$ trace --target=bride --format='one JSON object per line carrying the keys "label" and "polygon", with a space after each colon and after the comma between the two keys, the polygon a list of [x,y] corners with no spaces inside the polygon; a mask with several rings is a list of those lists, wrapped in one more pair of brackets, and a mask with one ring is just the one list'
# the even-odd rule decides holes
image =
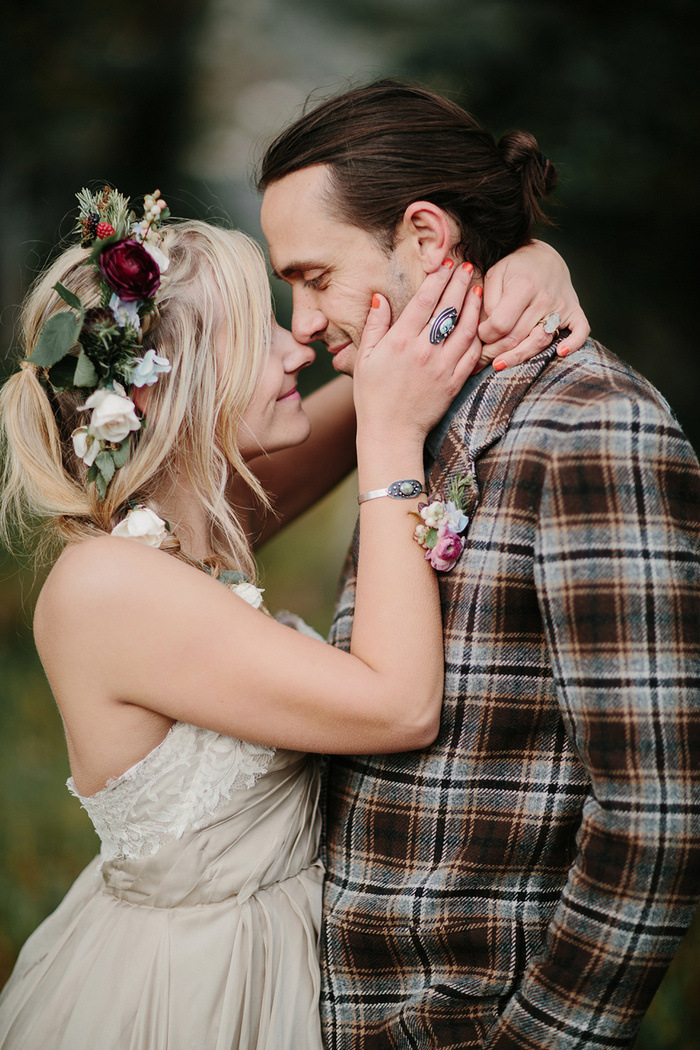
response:
{"label": "bride", "polygon": [[[82,243],[63,252],[33,288],[24,309],[25,358],[0,395],[0,418],[6,446],[2,506],[4,537],[37,521],[63,548],[39,596],[34,623],[36,644],[64,723],[72,775],[68,784],[93,820],[103,846],[55,911],[27,941],[0,1001],[0,1047],[69,1049],[320,1048],[316,944],[320,920],[319,771],[310,753],[379,752],[422,748],[437,735],[442,694],[442,636],[436,574],[414,536],[425,437],[478,362],[480,292],[464,267],[441,266],[389,330],[387,301],[374,296],[351,390],[344,376],[302,403],[295,383],[314,353],[274,323],[263,257],[249,237],[198,222],[162,223],[168,212],[157,193],[147,198],[140,222],[119,193],[79,194]],[[357,604],[351,654],[330,647],[293,615],[269,616],[255,583],[252,537],[278,529],[336,483],[353,466],[355,434],[362,505]],[[432,320],[448,309],[459,316],[452,331],[431,343]],[[406,482],[398,499],[374,496],[395,481]]]}

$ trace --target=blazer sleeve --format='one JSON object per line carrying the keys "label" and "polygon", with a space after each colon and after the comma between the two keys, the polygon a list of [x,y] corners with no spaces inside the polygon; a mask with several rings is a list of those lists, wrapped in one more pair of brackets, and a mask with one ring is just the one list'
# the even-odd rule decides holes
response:
{"label": "blazer sleeve", "polygon": [[591,784],[577,838],[577,853],[548,929],[542,953],[531,961],[483,1045],[490,1050],[572,1050],[583,1047],[621,1049],[629,1044],[692,918],[700,893],[700,472],[696,458],[678,425],[659,403],[615,394],[591,403],[560,425],[546,464],[539,506],[535,558],[535,579],[560,707],[569,736],[589,775]]}

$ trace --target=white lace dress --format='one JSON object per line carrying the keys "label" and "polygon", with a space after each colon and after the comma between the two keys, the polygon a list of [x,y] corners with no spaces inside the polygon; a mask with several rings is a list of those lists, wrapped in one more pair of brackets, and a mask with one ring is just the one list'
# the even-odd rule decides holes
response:
{"label": "white lace dress", "polygon": [[319,828],[319,774],[311,757],[247,743],[184,723],[175,723],[160,745],[135,766],[93,796],[81,799],[102,841],[102,852],[81,874],[55,912],[29,938],[0,1000],[0,1047],[15,1050],[320,1050],[317,943],[320,920],[322,869],[317,859]]}

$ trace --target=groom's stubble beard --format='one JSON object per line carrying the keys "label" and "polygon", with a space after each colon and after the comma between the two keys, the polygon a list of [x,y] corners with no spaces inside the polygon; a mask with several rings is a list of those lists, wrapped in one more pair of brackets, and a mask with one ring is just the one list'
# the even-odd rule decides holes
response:
{"label": "groom's stubble beard", "polygon": [[394,254],[390,258],[389,281],[389,293],[387,297],[391,306],[392,324],[398,319],[417,289],[413,287],[408,275],[404,269],[400,266]]}
{"label": "groom's stubble beard", "polygon": [[[386,288],[375,290],[381,292],[387,299],[390,305],[392,325],[396,322],[418,288],[412,286],[411,281],[408,275],[396,259],[393,252],[388,257],[388,266]],[[351,376],[354,374],[355,358],[362,333],[361,329],[358,335],[353,339],[354,351],[346,366],[337,370]],[[351,333],[345,333],[348,338],[352,338]]]}

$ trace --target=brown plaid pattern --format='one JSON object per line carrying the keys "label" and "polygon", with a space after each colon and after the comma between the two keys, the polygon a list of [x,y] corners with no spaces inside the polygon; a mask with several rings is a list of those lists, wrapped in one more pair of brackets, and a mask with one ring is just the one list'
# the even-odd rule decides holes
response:
{"label": "brown plaid pattern", "polygon": [[[328,779],[326,920],[323,937],[323,1019],[328,1050],[597,1048],[618,1050],[629,1044],[693,914],[700,892],[700,467],[665,402],[649,384],[597,343],[562,362],[548,349],[524,366],[481,383],[454,418],[430,476],[430,491],[439,491],[454,473],[470,473],[476,484],[466,550],[452,573],[441,575],[446,667],[445,698],[439,738],[423,753],[333,758]],[[354,562],[350,556],[330,640],[348,649],[354,605]]]}

